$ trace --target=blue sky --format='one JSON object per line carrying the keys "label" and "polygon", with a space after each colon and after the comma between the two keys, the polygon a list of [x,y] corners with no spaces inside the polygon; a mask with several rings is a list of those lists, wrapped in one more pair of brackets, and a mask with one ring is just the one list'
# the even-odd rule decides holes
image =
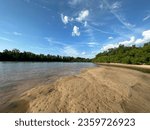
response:
{"label": "blue sky", "polygon": [[144,43],[150,41],[150,0],[0,0],[0,51],[7,49],[11,49],[16,48],[22,51],[30,51],[37,54],[43,53],[44,54],[71,56],[90,57],[88,58],[94,57],[97,53],[102,52],[109,48],[118,47],[120,43],[126,46],[131,46],[134,44],[140,47]]}

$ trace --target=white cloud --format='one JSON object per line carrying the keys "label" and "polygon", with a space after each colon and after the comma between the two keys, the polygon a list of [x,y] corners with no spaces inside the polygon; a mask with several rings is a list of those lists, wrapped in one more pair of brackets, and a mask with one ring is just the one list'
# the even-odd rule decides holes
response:
{"label": "white cloud", "polygon": [[112,40],[114,38],[111,36],[107,38],[110,40]]}
{"label": "white cloud", "polygon": [[73,18],[66,16],[65,17],[62,13],[61,15],[61,19],[64,24],[66,24],[74,20]]}
{"label": "white cloud", "polygon": [[15,32],[3,32],[3,33],[11,35],[20,36],[22,35],[22,33],[14,31]]}
{"label": "white cloud", "polygon": [[90,42],[88,43],[87,43],[89,47],[94,47],[99,44],[96,42]]}
{"label": "white cloud", "polygon": [[95,50],[90,53],[94,56],[93,57],[95,57],[95,55],[99,53],[99,49]]}
{"label": "white cloud", "polygon": [[44,37],[44,41],[45,40],[51,45],[55,45],[53,44],[61,46],[66,46],[66,43],[60,42],[61,41],[56,41],[56,40],[50,37]]}
{"label": "white cloud", "polygon": [[104,51],[106,51],[111,48],[115,48],[119,46],[118,44],[109,44],[104,46],[99,50]]}
{"label": "white cloud", "polygon": [[52,38],[48,37],[43,38],[48,41],[50,43],[52,43],[53,39],[52,41]]}
{"label": "white cloud", "polygon": [[87,53],[85,52],[80,53],[83,55],[84,55]]}
{"label": "white cloud", "polygon": [[67,16],[63,16],[65,15],[61,14],[61,19],[64,24],[67,24],[69,21],[69,17]]}
{"label": "white cloud", "polygon": [[75,26],[73,28],[72,36],[80,36],[80,34],[79,27]]}
{"label": "white cloud", "polygon": [[40,7],[48,11],[51,11],[51,9],[45,6],[38,5],[40,6]]}
{"label": "white cloud", "polygon": [[5,37],[0,37],[0,40],[11,42],[14,41]]}
{"label": "white cloud", "polygon": [[96,21],[92,21],[91,24],[92,25],[100,27],[98,26],[103,26],[107,23],[97,21],[96,23]]}
{"label": "white cloud", "polygon": [[101,51],[105,51],[111,48],[119,47],[119,45],[131,46],[134,45],[141,45],[150,41],[150,30],[146,30],[145,32],[144,30],[142,34],[143,38],[136,39],[134,36],[130,37],[130,40],[127,40],[120,42],[112,44],[110,44],[106,45],[101,48]]}
{"label": "white cloud", "polygon": [[142,21],[145,21],[149,19],[150,18],[150,14],[148,15],[142,19],[144,20]]}
{"label": "white cloud", "polygon": [[144,31],[142,34],[143,38],[141,39],[137,39],[135,42],[135,44],[142,44],[150,41],[150,30],[146,30],[148,31]]}
{"label": "white cloud", "polygon": [[79,16],[75,19],[79,22],[81,22],[85,20],[89,15],[89,11],[87,10],[82,10],[79,14]]}
{"label": "white cloud", "polygon": [[96,45],[98,43],[94,42],[89,42],[88,45]]}
{"label": "white cloud", "polygon": [[101,51],[105,51],[111,48],[115,48],[120,46],[119,45],[132,46],[135,42],[135,37],[133,36],[129,38],[131,39],[129,40],[122,41],[117,43],[111,44],[106,45],[101,48]]}
{"label": "white cloud", "polygon": [[119,42],[119,45],[132,46],[135,42],[135,37],[133,36],[129,39],[131,40],[122,41],[124,42]]}
{"label": "white cloud", "polygon": [[107,0],[103,0],[103,1],[106,6],[110,11],[116,18],[117,20],[118,18],[118,21],[128,29],[132,31],[134,29],[132,28],[136,26],[135,25],[128,22],[125,17],[122,17],[124,16],[119,13],[119,9],[121,6],[121,2],[117,2],[110,4]]}
{"label": "white cloud", "polygon": [[111,5],[111,9],[119,9],[121,7],[121,3],[117,1],[118,2],[116,2]]}
{"label": "white cloud", "polygon": [[70,46],[65,46],[64,49],[64,53],[68,56],[78,56],[79,54],[77,50]]}
{"label": "white cloud", "polygon": [[23,34],[18,32],[13,32],[13,35],[20,36]]}
{"label": "white cloud", "polygon": [[[83,23],[84,27],[87,27],[88,26],[87,21],[85,21],[89,14],[89,11],[87,10],[82,10],[79,14],[77,18],[75,19],[71,17],[65,16],[62,14],[61,15],[61,19],[64,24],[68,24],[70,22],[75,21]],[[75,26],[73,27],[72,36],[80,36],[80,34],[79,27]]]}
{"label": "white cloud", "polygon": [[112,10],[111,12],[118,20],[118,21],[128,29],[132,31],[132,28],[135,27],[135,24],[132,24],[127,21],[122,15],[118,14]]}
{"label": "white cloud", "polygon": [[87,21],[84,22],[84,27],[87,27]]}
{"label": "white cloud", "polygon": [[96,31],[106,34],[113,34],[115,33],[105,31],[95,27],[90,25],[88,25],[89,27]]}

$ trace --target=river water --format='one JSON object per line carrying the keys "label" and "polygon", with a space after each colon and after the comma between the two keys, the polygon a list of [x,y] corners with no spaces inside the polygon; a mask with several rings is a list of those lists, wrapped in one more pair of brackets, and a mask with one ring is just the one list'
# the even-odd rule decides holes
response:
{"label": "river water", "polygon": [[5,99],[10,98],[10,97],[18,94],[33,87],[36,87],[37,85],[41,85],[50,83],[60,77],[64,76],[73,75],[79,73],[81,70],[82,69],[86,68],[95,67],[96,65],[92,63],[71,63],[51,62],[0,62],[0,97],[2,102],[4,98]]}

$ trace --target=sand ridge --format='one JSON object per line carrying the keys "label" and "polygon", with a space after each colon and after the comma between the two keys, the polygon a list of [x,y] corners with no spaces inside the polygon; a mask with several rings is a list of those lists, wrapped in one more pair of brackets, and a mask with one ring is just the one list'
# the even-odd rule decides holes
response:
{"label": "sand ridge", "polygon": [[55,82],[51,84],[36,87],[22,94],[19,99],[12,99],[15,101],[24,101],[28,102],[28,108],[25,112],[150,112],[150,75],[145,73],[130,69],[104,66],[96,67],[91,69],[83,70],[80,74],[72,76],[60,78]]}

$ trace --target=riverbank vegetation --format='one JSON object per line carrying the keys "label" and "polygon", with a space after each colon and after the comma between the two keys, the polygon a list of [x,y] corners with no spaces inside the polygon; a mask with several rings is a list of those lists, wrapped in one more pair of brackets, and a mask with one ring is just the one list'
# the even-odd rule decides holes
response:
{"label": "riverbank vegetation", "polygon": [[86,60],[86,58],[76,57],[77,58],[66,56],[62,56],[56,55],[58,56],[47,54],[49,55],[39,54],[40,55],[29,52],[23,51],[25,52],[20,52],[18,49],[8,50],[7,49],[2,52],[0,52],[0,61],[29,61],[44,62],[90,62],[91,60],[87,58]]}
{"label": "riverbank vegetation", "polygon": [[92,60],[93,62],[110,63],[116,63],[133,64],[150,64],[150,42],[145,44],[141,47],[137,47],[134,45],[130,47],[124,46],[125,45],[121,45],[117,48],[114,48],[110,49],[107,51],[102,52],[96,55],[96,57]]}

